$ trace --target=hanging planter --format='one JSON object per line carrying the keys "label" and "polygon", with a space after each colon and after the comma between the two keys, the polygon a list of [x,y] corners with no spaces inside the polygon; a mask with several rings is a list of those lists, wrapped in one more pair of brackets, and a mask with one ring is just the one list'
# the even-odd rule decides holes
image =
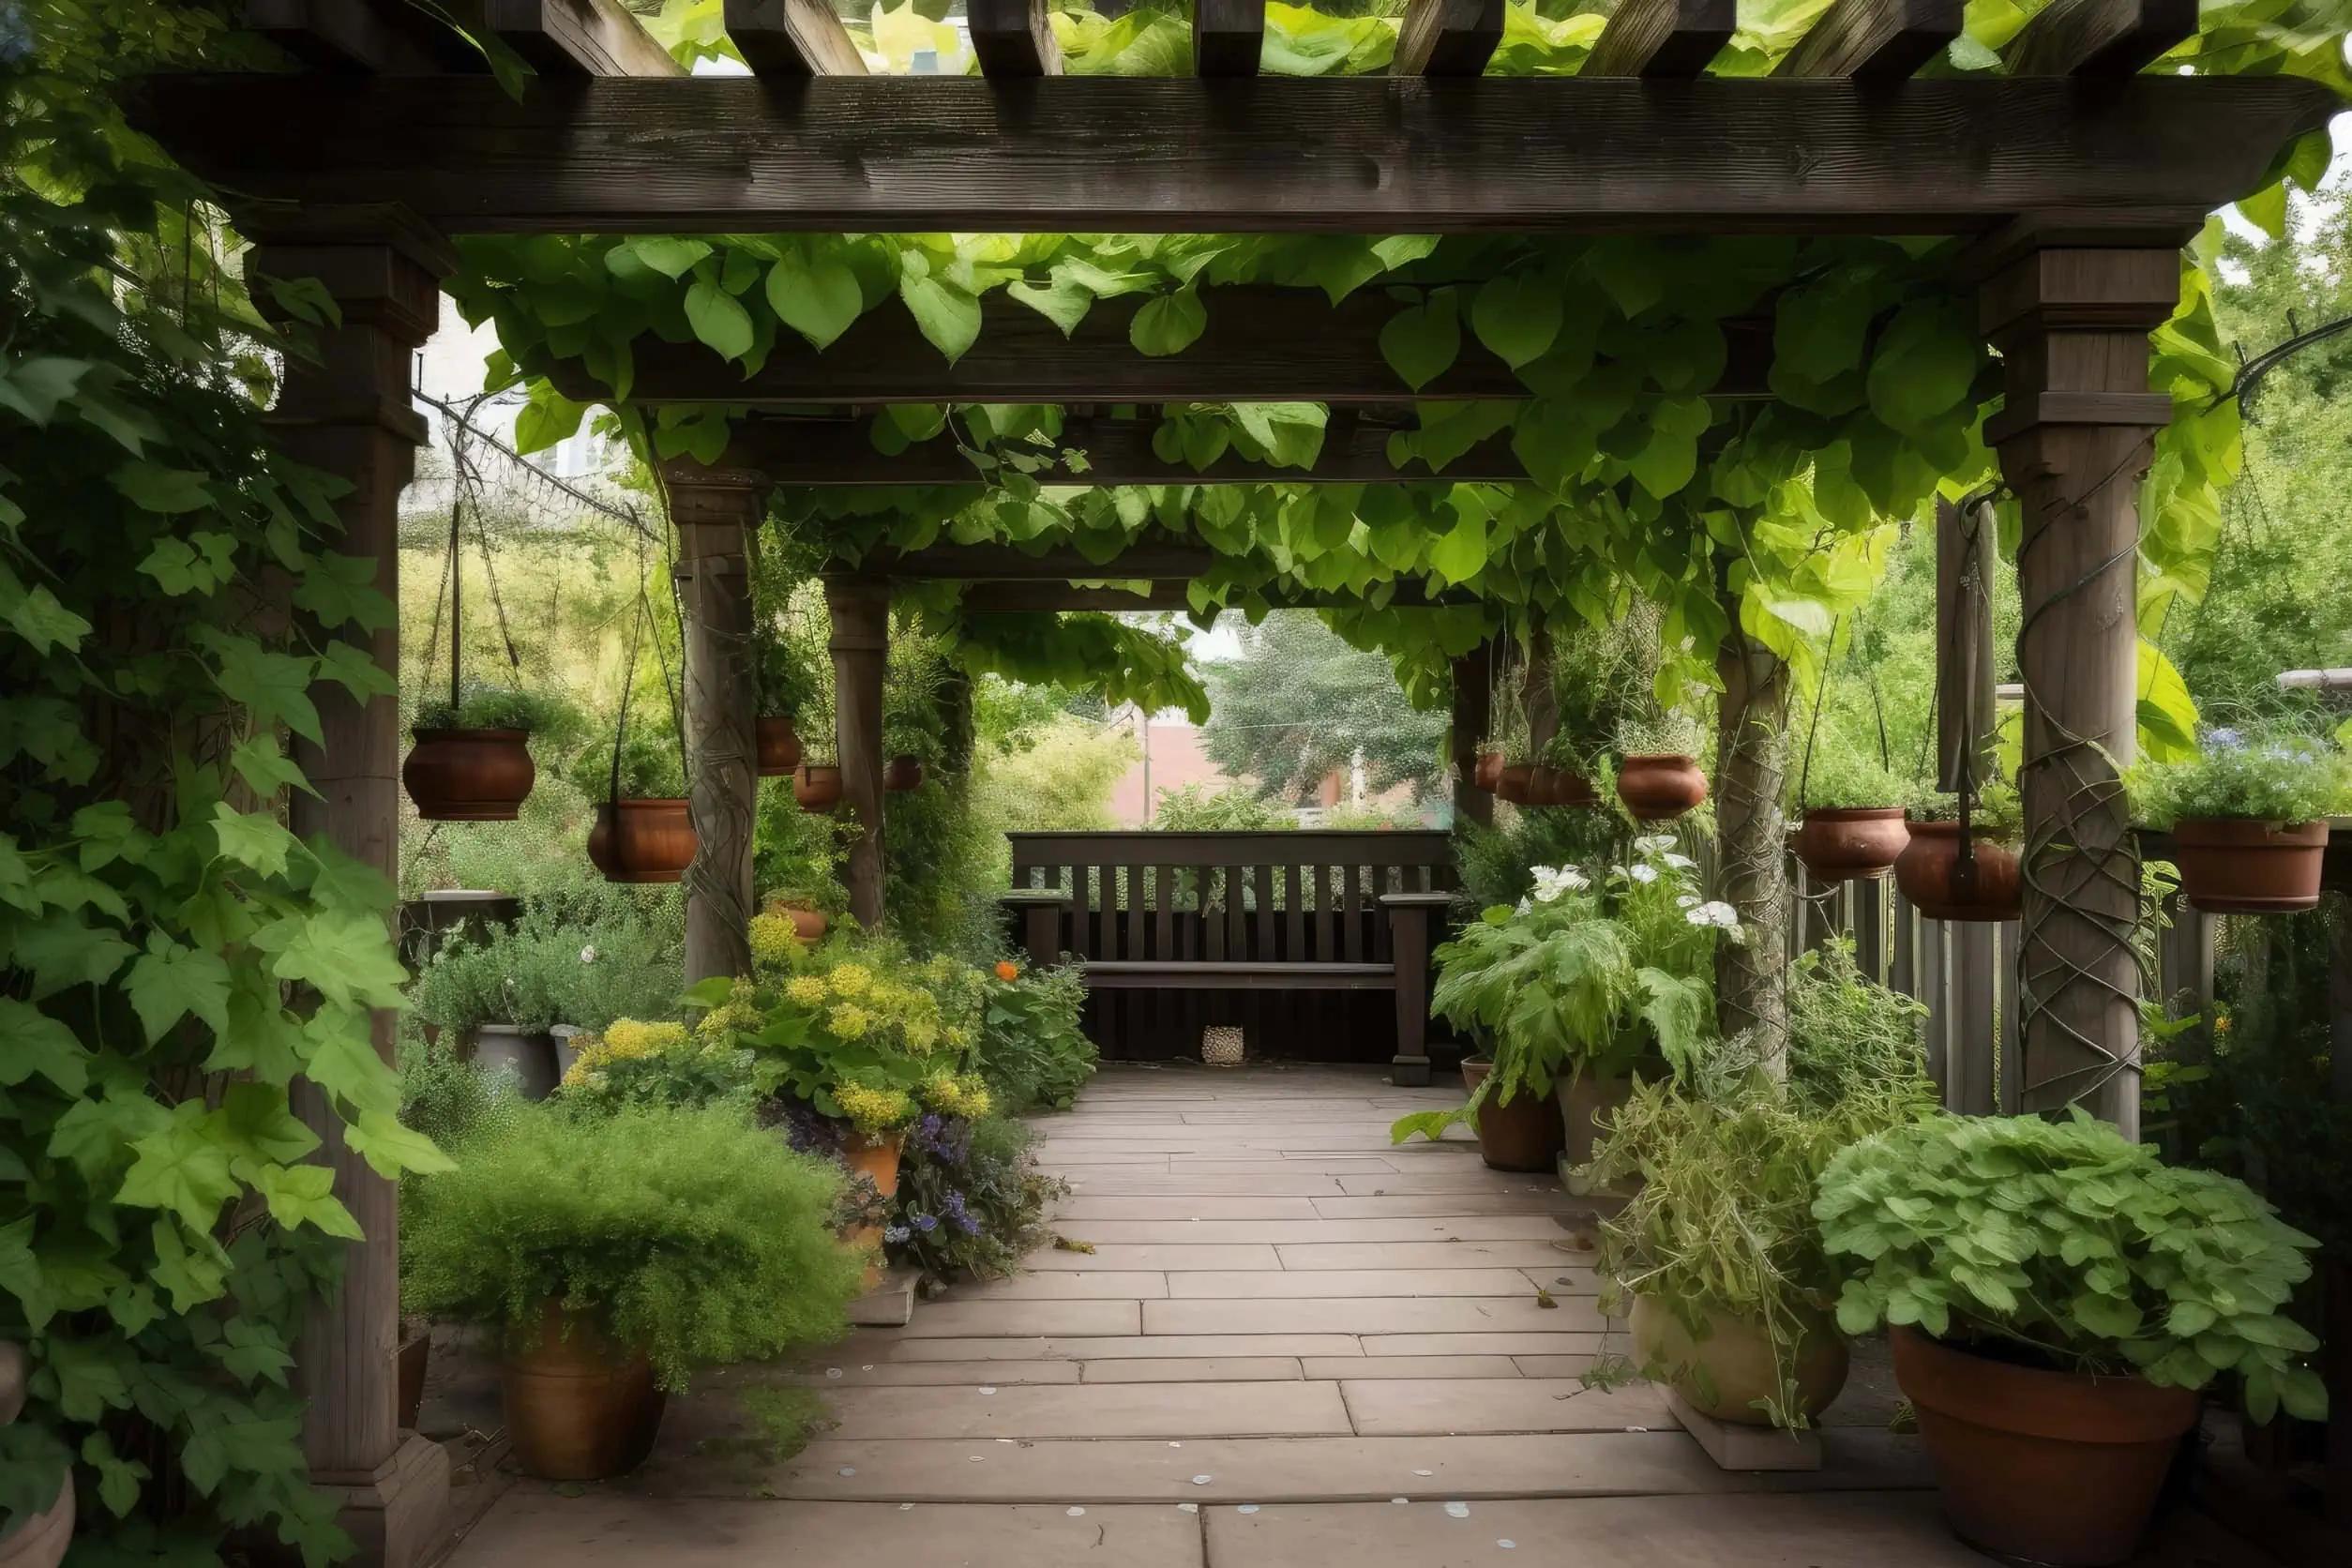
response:
{"label": "hanging planter", "polygon": [[903,754],[891,759],[884,775],[884,788],[893,792],[907,792],[918,788],[925,778],[925,768],[920,759],[912,754]]}
{"label": "hanging planter", "polygon": [[424,822],[513,822],[535,782],[535,768],[528,748],[529,731],[521,729],[420,726],[413,730],[415,744],[401,768],[402,783]]}
{"label": "hanging planter", "polygon": [[1600,805],[1598,793],[1583,775],[1571,769],[1539,765],[1535,770],[1531,785],[1530,804],[1558,807],[1591,807]]}
{"label": "hanging planter", "polygon": [[761,777],[780,777],[792,775],[802,760],[803,746],[791,715],[759,716],[755,722],[755,752],[756,771]]}
{"label": "hanging planter", "polygon": [[1794,837],[1794,850],[1799,859],[1814,876],[1827,882],[1884,877],[1894,866],[1910,839],[1902,807],[1808,808]]}
{"label": "hanging planter", "polygon": [[2335,744],[2289,731],[2217,728],[2202,731],[2198,754],[2181,762],[2143,764],[2129,780],[2135,806],[2159,828],[2170,824],[2183,895],[2194,908],[2206,912],[2271,914],[2298,912],[2316,907],[2329,837],[2326,816],[2352,793],[2352,760]]}
{"label": "hanging planter", "polygon": [[792,776],[792,792],[796,801],[803,810],[814,813],[830,811],[842,798],[841,769],[836,764],[804,764]]}
{"label": "hanging planter", "polygon": [[1471,782],[1478,788],[1491,792],[1496,789],[1505,764],[1503,750],[1498,746],[1488,746],[1479,750],[1474,762]]}
{"label": "hanging planter", "polygon": [[2327,821],[2284,823],[2235,819],[2179,819],[2174,825],[2174,860],[2179,872],[2182,894],[2193,908],[2210,913],[2285,914],[2311,910],[2317,906],[2330,828]]}
{"label": "hanging planter", "polygon": [[2017,917],[2022,907],[2022,880],[2016,851],[1975,829],[1965,837],[1958,821],[1914,821],[1907,823],[1907,841],[1892,867],[1898,889],[1923,917],[1949,921],[1998,922]]}
{"label": "hanging planter", "polygon": [[1634,819],[1645,822],[1662,822],[1679,819],[1704,802],[1708,794],[1708,782],[1695,756],[1680,753],[1635,753],[1621,758],[1617,780],[1617,794]]}
{"label": "hanging planter", "polygon": [[675,883],[695,856],[697,838],[685,797],[671,798],[622,798],[598,805],[587,843],[590,860],[610,882],[634,884]]}
{"label": "hanging planter", "polygon": [[1535,769],[1530,763],[1506,764],[1500,769],[1493,792],[1497,799],[1517,805],[1531,805],[1531,792]]}

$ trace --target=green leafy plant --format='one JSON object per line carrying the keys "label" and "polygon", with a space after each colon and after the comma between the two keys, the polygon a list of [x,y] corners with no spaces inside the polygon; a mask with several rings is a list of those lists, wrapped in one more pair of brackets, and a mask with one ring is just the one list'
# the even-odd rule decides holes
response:
{"label": "green leafy plant", "polygon": [[454,703],[445,694],[419,702],[413,723],[416,730],[477,729],[518,730],[535,736],[543,736],[558,745],[576,744],[586,723],[575,705],[557,696],[496,686],[475,685],[468,686]]}
{"label": "green leafy plant", "polygon": [[[2023,831],[2022,803],[2015,786],[1998,777],[1988,780],[1973,792],[1968,821],[1972,833],[1994,841],[2013,842]],[[1960,817],[1960,800],[1956,794],[1928,787],[1914,788],[1906,804],[1910,820],[1924,822],[1957,822]]]}
{"label": "green leafy plant", "polygon": [[590,801],[602,802],[611,798],[635,799],[676,799],[686,793],[683,753],[672,736],[642,733],[633,729],[621,745],[617,788],[613,776],[613,753],[608,743],[590,744],[576,756],[570,769],[570,780]]}
{"label": "green leafy plant", "polygon": [[1037,1108],[1067,1109],[1094,1071],[1098,1057],[1096,1046],[1083,1033],[1079,1022],[1087,993],[1080,965],[1026,969],[1007,959],[995,966],[984,1011],[977,1065],[1004,1109],[1017,1114]]}
{"label": "green leafy plant", "polygon": [[1694,716],[1680,710],[1630,714],[1620,720],[1616,733],[1617,748],[1621,755],[1653,755],[1700,757],[1703,741],[1698,724]]}
{"label": "green leafy plant", "polygon": [[2149,825],[2167,829],[2182,819],[2240,819],[2288,823],[2307,822],[2352,808],[2352,756],[2329,741],[2288,733],[2255,734],[2225,728],[2206,731],[2199,752],[2184,761],[2145,763],[2133,770],[2127,782],[2141,815]]}
{"label": "green leafy plant", "polygon": [[2313,1240],[2281,1222],[2268,1204],[2237,1180],[2171,1165],[2077,1108],[2069,1119],[1939,1117],[1878,1134],[1840,1153],[1824,1172],[1815,1211],[1829,1253],[1847,1261],[1837,1314],[1845,1331],[1860,1334],[1885,1321],[2062,1370],[2115,1375],[2135,1372],[2163,1386],[2200,1388],[2224,1370],[2239,1376],[2250,1412],[2264,1422],[2278,1409],[2317,1420],[2327,1406],[2322,1382],[2301,1358],[2317,1347],[2314,1337],[2282,1314],[2296,1284],[2307,1277]]}
{"label": "green leafy plant", "polygon": [[563,1104],[575,1109],[611,1111],[626,1106],[695,1109],[731,1100],[747,1111],[753,1096],[750,1053],[736,1045],[723,1023],[689,1031],[684,1024],[619,1018],[600,1032],[575,1036],[575,1055],[557,1093]]}
{"label": "green leafy plant", "polygon": [[686,1110],[626,1108],[589,1117],[541,1103],[521,1107],[507,1130],[466,1143],[457,1169],[415,1185],[402,1250],[402,1301],[409,1311],[499,1330],[513,1343],[529,1344],[549,1301],[586,1314],[615,1344],[643,1348],[664,1387],[681,1389],[696,1366],[774,1357],[794,1344],[822,1342],[844,1331],[843,1307],[860,1289],[861,1262],[834,1241],[829,1223],[839,1177],[827,1163],[796,1153],[731,1108]]}
{"label": "green leafy plant", "polygon": [[1791,770],[1801,807],[1808,809],[1860,809],[1904,807],[1919,794],[1916,782],[1880,757],[1877,746],[1835,731],[1818,737]]}

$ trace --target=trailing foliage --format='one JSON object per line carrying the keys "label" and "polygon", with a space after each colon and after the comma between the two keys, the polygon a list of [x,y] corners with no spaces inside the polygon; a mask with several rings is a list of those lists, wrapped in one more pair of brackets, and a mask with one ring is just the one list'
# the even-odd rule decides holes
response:
{"label": "trailing foliage", "polygon": [[2136,1372],[2164,1386],[2200,1388],[2224,1370],[2237,1373],[2254,1419],[2267,1422],[2277,1409],[2315,1421],[2327,1408],[2323,1383],[2302,1359],[2318,1342],[2281,1312],[2311,1267],[2303,1253],[2317,1243],[2280,1221],[2269,1205],[2235,1179],[2172,1166],[2077,1108],[2070,1119],[1938,1117],[1880,1134],[1842,1152],[1824,1171],[1815,1213],[1830,1253],[1849,1260],[1837,1315],[1850,1334],[1891,1322],[2069,1370],[2111,1374]]}
{"label": "trailing foliage", "polygon": [[405,1308],[438,1319],[494,1327],[517,1346],[534,1343],[549,1302],[584,1314],[617,1345],[644,1349],[663,1387],[682,1390],[695,1366],[774,1357],[794,1344],[827,1341],[844,1332],[843,1307],[859,1290],[862,1262],[834,1241],[829,1223],[839,1178],[827,1163],[796,1153],[731,1107],[691,1111],[625,1107],[596,1117],[545,1103],[520,1107],[508,1129],[464,1144],[456,1170],[415,1184],[406,1206],[402,1288]]}
{"label": "trailing foliage", "polygon": [[2264,734],[2223,728],[2206,731],[2199,752],[2187,761],[2145,763],[2133,770],[2128,782],[2137,812],[2150,826],[2168,828],[2184,819],[2240,819],[2297,824],[2352,809],[2352,757],[2327,740],[2283,732]]}

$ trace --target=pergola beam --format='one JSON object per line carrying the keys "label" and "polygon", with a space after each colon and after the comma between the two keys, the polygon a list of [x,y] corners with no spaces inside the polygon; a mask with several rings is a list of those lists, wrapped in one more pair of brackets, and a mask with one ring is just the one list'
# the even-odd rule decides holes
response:
{"label": "pergola beam", "polygon": [[1483,73],[1500,41],[1503,26],[1504,0],[1412,0],[1402,22],[1390,68],[1393,76],[1476,77]]}
{"label": "pergola beam", "polygon": [[726,32],[747,65],[758,76],[776,78],[861,77],[867,73],[864,59],[826,0],[725,0],[722,17]]}
{"label": "pergola beam", "polygon": [[858,576],[902,580],[1056,583],[1148,580],[1187,582],[1214,570],[1217,553],[1204,546],[1149,541],[1131,545],[1108,563],[1094,562],[1071,547],[1056,547],[1033,554],[1003,545],[935,545],[906,551],[879,550],[858,564]]}
{"label": "pergola beam", "polygon": [[1253,77],[1259,72],[1265,27],[1265,0],[1194,0],[1192,32],[1196,75],[1204,78]]}
{"label": "pergola beam", "polygon": [[735,78],[546,80],[517,102],[487,77],[343,79],[235,75],[152,77],[128,91],[134,119],[198,173],[246,204],[397,203],[449,232],[667,233],[933,231],[1978,233],[2026,214],[2220,206],[2256,188],[2281,146],[2328,121],[2338,101],[2324,83],[2295,78],[2134,78],[2088,97],[2062,79],[1911,80],[1895,91],[1855,82],[1346,78],[1224,80],[1061,77],[1007,87],[980,78],[819,77],[798,84]]}
{"label": "pergola beam", "polygon": [[1773,76],[1818,79],[1847,78],[1861,82],[1890,83],[1907,79],[1959,35],[1963,15],[1963,0],[1837,0],[1773,69]]}
{"label": "pergola beam", "polygon": [[1698,77],[1731,37],[1737,23],[1735,0],[1621,0],[1593,45],[1580,74],[1588,78],[1685,79]]}
{"label": "pergola beam", "polygon": [[676,77],[687,74],[617,0],[480,0],[483,23],[543,76],[580,75],[601,77]]}
{"label": "pergola beam", "polygon": [[[973,402],[1169,403],[1258,401],[1399,404],[1414,400],[1522,400],[1534,395],[1507,364],[1467,335],[1455,363],[1416,392],[1397,375],[1379,348],[1379,332],[1397,313],[1397,303],[1377,290],[1358,291],[1334,307],[1319,291],[1246,284],[1205,289],[1206,329],[1183,354],[1141,354],[1129,342],[1130,323],[1150,296],[1138,294],[1100,301],[1068,337],[1045,317],[998,290],[982,296],[982,327],[973,344],[951,366],[923,336],[907,311],[892,301],[866,313],[822,354],[795,333],[783,333],[760,369],[748,376],[701,344],[640,340],[633,355],[632,401],[740,405]],[[1772,324],[1768,319],[1725,322],[1726,359],[1713,395],[1741,398],[1768,396]],[[611,393],[579,360],[557,360],[540,367],[566,397],[600,400]]]}
{"label": "pergola beam", "polygon": [[967,0],[967,23],[973,52],[987,77],[1003,80],[1063,75],[1063,60],[1051,27],[1047,0]]}
{"label": "pergola beam", "polygon": [[[371,5],[343,0],[245,0],[238,20],[243,29],[262,37],[312,68],[325,74],[426,73],[444,68],[463,68],[464,61],[445,47],[433,48]],[[471,48],[444,29],[447,43]]]}
{"label": "pergola beam", "polygon": [[2002,59],[2013,76],[2130,77],[2197,30],[2198,0],[2053,0],[2002,48]]}
{"label": "pergola beam", "polygon": [[[1041,613],[1085,611],[1105,612],[1186,611],[1192,607],[1185,582],[1162,580],[1141,595],[1115,587],[1084,587],[1075,583],[977,581],[964,592],[960,603],[967,614]],[[1364,602],[1362,596],[1343,591],[1326,592],[1271,584],[1248,591],[1273,609],[1294,610],[1359,608]],[[1466,590],[1430,595],[1419,581],[1398,580],[1388,602],[1396,609],[1474,605],[1480,601]]]}

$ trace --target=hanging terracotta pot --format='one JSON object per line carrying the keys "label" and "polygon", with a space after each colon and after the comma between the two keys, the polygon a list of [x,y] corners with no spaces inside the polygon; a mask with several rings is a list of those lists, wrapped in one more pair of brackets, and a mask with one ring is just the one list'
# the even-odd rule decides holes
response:
{"label": "hanging terracotta pot", "polygon": [[419,729],[413,731],[415,743],[401,768],[402,782],[423,820],[436,822],[514,822],[535,781],[535,768],[528,749],[528,731],[516,729]]}
{"label": "hanging terracotta pot", "polygon": [[791,716],[760,716],[755,722],[755,756],[758,776],[763,777],[786,776],[792,774],[801,761],[803,749]]}
{"label": "hanging terracotta pot", "polygon": [[553,1481],[590,1481],[610,1478],[635,1469],[652,1450],[666,1402],[643,1350],[614,1346],[582,1315],[566,1313],[556,1301],[544,1304],[535,1337],[510,1348],[500,1368],[505,1420],[515,1455],[527,1475]]}
{"label": "hanging terracotta pot", "polygon": [[1500,767],[1493,791],[1497,799],[1517,805],[1531,804],[1531,793],[1535,769],[1530,764],[1511,764]]}
{"label": "hanging terracotta pot", "polygon": [[1889,1333],[1897,1386],[1916,1410],[1920,1431],[1935,1466],[1945,1514],[1963,1541],[1999,1557],[2071,1568],[2115,1563],[2131,1556],[2139,1543],[2182,1438],[2196,1422],[2200,1397],[2195,1390],[2158,1386],[2138,1376],[2089,1377],[1985,1356],[1901,1326]]}
{"label": "hanging terracotta pot", "polygon": [[925,776],[924,765],[919,758],[911,754],[903,754],[891,760],[885,771],[884,783],[886,790],[895,792],[909,792],[920,786]]}
{"label": "hanging terracotta pot", "polygon": [[2239,819],[2183,819],[2175,823],[2173,858],[2179,871],[2182,894],[2194,909],[2211,913],[2284,914],[2310,910],[2317,906],[2330,825],[2325,821],[2290,824]]}
{"label": "hanging terracotta pot", "polygon": [[[1505,1105],[1491,1095],[1478,1108],[1476,1125],[1483,1163],[1493,1169],[1553,1172],[1564,1143],[1564,1129],[1554,1100],[1523,1085],[1517,1094]],[[1466,1086],[1473,1094],[1494,1068],[1491,1060],[1472,1056],[1461,1064]]]}
{"label": "hanging terracotta pot", "polygon": [[697,837],[685,798],[626,798],[599,805],[587,841],[589,858],[607,880],[618,883],[666,883],[679,882],[697,848]]}
{"label": "hanging terracotta pot", "polygon": [[1495,790],[1504,765],[1504,755],[1500,748],[1489,748],[1480,750],[1476,757],[1472,776],[1472,782],[1476,787],[1490,791]]}
{"label": "hanging terracotta pot", "polygon": [[1906,825],[1909,839],[1893,865],[1898,889],[1922,915],[1933,919],[1995,923],[2016,917],[2021,911],[2022,888],[2019,861],[2013,849],[1978,835],[1970,835],[1971,858],[1963,861],[1958,822],[1911,822]]}
{"label": "hanging terracotta pot", "polygon": [[840,801],[842,793],[841,773],[837,765],[803,763],[792,775],[792,792],[801,808],[811,813],[828,811]]}
{"label": "hanging terracotta pot", "polygon": [[1589,807],[1599,805],[1599,797],[1589,780],[1573,770],[1540,765],[1534,772],[1530,804],[1560,807]]}
{"label": "hanging terracotta pot", "polygon": [[1838,808],[1815,807],[1806,811],[1793,840],[1797,857],[1817,877],[1829,881],[1883,877],[1893,866],[1910,838],[1902,807]]}
{"label": "hanging terracotta pot", "polygon": [[824,912],[806,903],[784,903],[778,905],[776,912],[789,920],[792,926],[796,939],[804,944],[813,944],[823,937],[829,926],[829,920]]}
{"label": "hanging terracotta pot", "polygon": [[1666,822],[1681,817],[1704,802],[1708,794],[1708,782],[1695,757],[1676,754],[1629,754],[1621,759],[1617,783],[1618,795],[1635,820],[1647,822]]}

